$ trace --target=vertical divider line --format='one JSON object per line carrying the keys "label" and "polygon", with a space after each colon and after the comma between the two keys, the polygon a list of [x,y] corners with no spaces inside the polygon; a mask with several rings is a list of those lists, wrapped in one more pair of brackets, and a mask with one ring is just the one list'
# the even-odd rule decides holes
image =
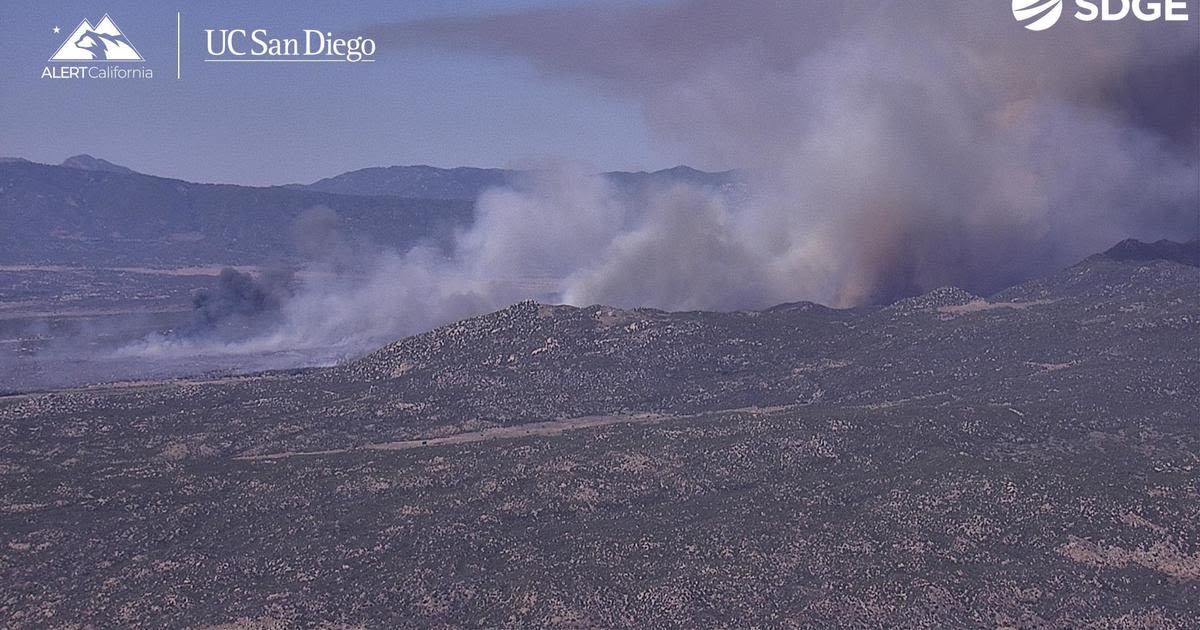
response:
{"label": "vertical divider line", "polygon": [[177,11],[176,30],[176,51],[177,55],[176,72],[176,77],[178,81],[181,77],[181,60],[180,35],[181,13]]}

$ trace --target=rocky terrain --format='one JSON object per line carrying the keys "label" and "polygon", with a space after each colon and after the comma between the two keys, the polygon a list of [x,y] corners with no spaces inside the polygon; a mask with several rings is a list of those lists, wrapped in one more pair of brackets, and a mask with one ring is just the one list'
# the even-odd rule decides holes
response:
{"label": "rocky terrain", "polygon": [[800,302],[757,312],[684,313],[524,303],[402,340],[338,367],[220,378],[135,383],[0,397],[0,617],[11,627],[856,627],[1193,628],[1200,603],[1200,267],[1128,245],[1049,276],[983,298],[951,287],[885,306],[843,311]]}

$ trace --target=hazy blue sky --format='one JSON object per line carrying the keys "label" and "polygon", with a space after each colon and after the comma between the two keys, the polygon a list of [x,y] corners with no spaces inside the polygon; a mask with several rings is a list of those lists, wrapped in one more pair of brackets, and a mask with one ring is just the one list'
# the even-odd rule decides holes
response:
{"label": "hazy blue sky", "polygon": [[[263,184],[306,182],[355,168],[397,164],[512,166],[557,159],[584,160],[598,169],[654,169],[681,161],[651,142],[637,104],[582,82],[544,76],[519,58],[409,48],[390,51],[383,45],[374,64],[204,64],[204,28],[267,28],[289,37],[305,27],[351,33],[380,22],[399,22],[455,14],[497,13],[554,4],[554,0],[354,2],[172,2],[116,0],[89,2],[10,0],[0,3],[0,155],[55,163],[72,154],[89,153],[148,173],[199,181]],[[155,71],[154,80],[56,80],[39,78],[48,58],[82,19],[97,20],[108,12]],[[182,80],[175,80],[175,11],[182,12]]]}

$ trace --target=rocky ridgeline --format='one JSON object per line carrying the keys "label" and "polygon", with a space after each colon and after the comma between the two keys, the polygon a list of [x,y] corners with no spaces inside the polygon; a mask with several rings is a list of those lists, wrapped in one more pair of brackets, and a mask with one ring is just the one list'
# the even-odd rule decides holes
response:
{"label": "rocky ridgeline", "polygon": [[531,410],[554,417],[635,411],[685,411],[809,400],[818,389],[808,377],[783,366],[798,358],[815,357],[825,335],[796,335],[796,328],[804,319],[817,326],[829,326],[845,316],[829,310],[812,317],[802,313],[667,313],[648,309],[624,310],[598,306],[580,308],[523,302],[497,312],[464,321],[398,342],[336,370],[336,379],[374,383],[393,391],[433,393],[435,398],[455,396],[486,415],[508,417],[514,409]]}
{"label": "rocky ridgeline", "polygon": [[[640,412],[694,413],[747,407],[804,404],[882,404],[915,396],[950,395],[985,399],[998,389],[1028,386],[1038,364],[1103,363],[1106,356],[1135,356],[1147,342],[1140,331],[1159,330],[1181,335],[1195,328],[1194,306],[1200,269],[1161,261],[1134,263],[1092,258],[1079,266],[987,300],[956,288],[942,288],[883,308],[835,310],[803,302],[757,312],[704,312],[670,313],[647,309],[625,310],[599,306],[582,308],[524,303],[399,341],[359,360],[311,376],[333,391],[365,386],[362,409],[406,409],[419,404],[423,414],[501,425],[589,415]],[[418,417],[395,416],[396,425],[422,424]],[[1052,374],[1054,379],[1074,379],[1081,370]]]}
{"label": "rocky ridgeline", "polygon": [[1087,301],[1094,307],[1102,303],[1126,300],[1139,296],[1153,300],[1161,299],[1164,289],[1195,287],[1195,279],[1200,274],[1196,267],[1162,259],[1148,260],[1121,260],[1100,255],[1089,258],[1077,265],[1052,275],[1015,286],[992,296],[994,300],[1028,301],[1054,299],[1067,299]]}

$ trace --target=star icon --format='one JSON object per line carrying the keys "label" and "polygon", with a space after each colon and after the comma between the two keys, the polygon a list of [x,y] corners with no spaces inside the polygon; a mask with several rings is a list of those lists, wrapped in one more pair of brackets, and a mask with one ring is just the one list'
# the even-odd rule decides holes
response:
{"label": "star icon", "polygon": [[58,34],[60,33],[60,29],[58,26],[54,26],[52,30],[54,34]]}

